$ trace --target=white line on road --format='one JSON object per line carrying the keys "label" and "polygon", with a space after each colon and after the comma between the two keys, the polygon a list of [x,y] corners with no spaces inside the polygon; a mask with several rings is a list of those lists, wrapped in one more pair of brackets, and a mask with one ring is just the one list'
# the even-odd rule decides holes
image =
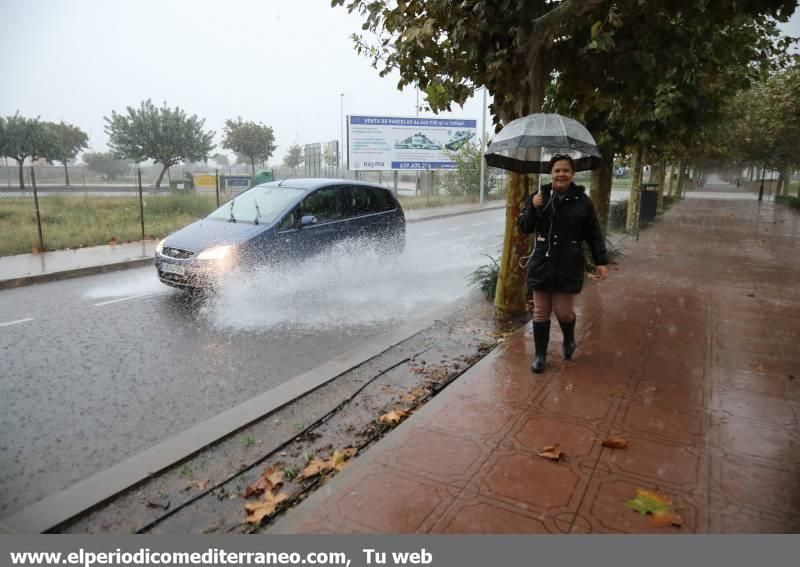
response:
{"label": "white line on road", "polygon": [[505,217],[498,217],[492,220],[496,221],[504,221],[505,219]]}
{"label": "white line on road", "polygon": [[0,327],[2,327],[9,326],[26,322],[32,321],[35,319],[31,318],[25,318],[23,319],[17,320],[4,323],[0,323]]}
{"label": "white line on road", "polygon": [[473,227],[481,226],[487,224],[486,222],[480,222],[482,223],[477,223],[470,225]]}
{"label": "white line on road", "polygon": [[102,302],[94,304],[94,306],[102,306],[115,303],[143,297],[150,294],[138,294],[136,295],[130,296]]}
{"label": "white line on road", "polygon": [[460,230],[463,228],[459,226],[460,227],[454,227],[449,229],[449,231],[453,231]]}
{"label": "white line on road", "polygon": [[422,235],[422,237],[425,237],[432,236],[440,234],[439,232],[434,232],[430,233]]}

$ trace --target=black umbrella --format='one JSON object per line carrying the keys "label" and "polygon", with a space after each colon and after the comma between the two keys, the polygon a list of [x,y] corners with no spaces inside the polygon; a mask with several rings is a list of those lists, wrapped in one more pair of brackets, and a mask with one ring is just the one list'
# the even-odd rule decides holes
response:
{"label": "black umbrella", "polygon": [[490,166],[520,173],[549,173],[549,161],[552,156],[558,154],[566,154],[573,158],[576,172],[598,168],[603,158],[592,136],[584,126],[575,120],[556,114],[547,114],[537,113],[511,121],[498,133],[489,146],[485,154],[486,163]]}

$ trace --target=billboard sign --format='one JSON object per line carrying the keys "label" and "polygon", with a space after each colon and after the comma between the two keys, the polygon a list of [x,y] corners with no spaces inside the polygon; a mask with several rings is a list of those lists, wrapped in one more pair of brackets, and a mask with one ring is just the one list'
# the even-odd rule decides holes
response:
{"label": "billboard sign", "polygon": [[462,119],[416,118],[372,116],[348,116],[348,162],[350,170],[424,170],[455,169],[456,165],[451,155],[459,150],[464,144],[477,139],[477,120]]}

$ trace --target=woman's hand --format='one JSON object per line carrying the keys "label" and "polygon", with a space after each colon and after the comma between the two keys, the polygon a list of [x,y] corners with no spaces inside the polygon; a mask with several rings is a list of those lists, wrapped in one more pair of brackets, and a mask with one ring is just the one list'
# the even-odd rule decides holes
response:
{"label": "woman's hand", "polygon": [[608,269],[607,265],[601,265],[596,267],[596,275],[592,279],[599,280],[606,280],[608,276]]}
{"label": "woman's hand", "polygon": [[532,203],[535,208],[541,208],[543,204],[543,199],[540,191],[533,196]]}

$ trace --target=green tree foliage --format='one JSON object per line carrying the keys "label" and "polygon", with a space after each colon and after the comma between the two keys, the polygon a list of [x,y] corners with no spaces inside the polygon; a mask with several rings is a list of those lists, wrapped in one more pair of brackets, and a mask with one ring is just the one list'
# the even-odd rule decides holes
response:
{"label": "green tree foliage", "polygon": [[82,154],[82,159],[89,169],[104,176],[109,180],[113,180],[127,173],[131,164],[126,160],[117,158],[113,152],[86,152]]}
{"label": "green tree foliage", "polygon": [[0,143],[4,155],[17,161],[19,169],[19,180],[20,188],[24,188],[24,178],[23,165],[26,158],[34,161],[43,158],[50,160],[53,154],[56,142],[54,134],[47,124],[42,122],[38,118],[26,118],[17,113],[4,119],[3,139]]}
{"label": "green tree foliage", "polygon": [[274,134],[272,128],[263,124],[250,121],[246,122],[239,116],[235,121],[230,119],[226,120],[224,128],[224,135],[222,147],[234,151],[240,159],[245,158],[250,165],[253,182],[255,184],[255,162],[265,162],[270,158],[277,147],[274,142]]}
{"label": "green tree foliage", "polygon": [[727,109],[727,119],[721,133],[728,155],[741,162],[778,169],[784,173],[800,163],[800,58],[797,58],[791,67],[771,74],[748,89],[740,91],[732,100]]}
{"label": "green tree foliage", "polygon": [[60,161],[64,166],[66,185],[70,185],[68,167],[68,162],[74,160],[79,152],[88,147],[88,135],[79,128],[72,125],[62,122],[58,123],[52,123],[48,124],[54,135],[55,139],[55,144],[52,155],[49,157],[54,161]]}
{"label": "green tree foliage", "polygon": [[[456,170],[446,173],[442,186],[450,195],[470,195],[477,198],[480,194],[480,183],[481,163],[484,158],[479,146],[474,143],[466,143],[456,152],[452,153],[451,158],[456,162]],[[487,173],[485,183],[485,193],[490,192],[494,187],[494,181]]]}
{"label": "green tree foliage", "polygon": [[300,145],[294,144],[289,147],[289,148],[287,153],[284,158],[284,164],[288,167],[292,168],[296,172],[297,168],[303,163],[304,159],[303,153],[303,149]]}
{"label": "green tree foliage", "polygon": [[230,163],[228,156],[221,153],[217,153],[212,156],[213,160],[219,165],[223,167],[229,167]]}
{"label": "green tree foliage", "polygon": [[[780,0],[741,3],[730,0],[695,2],[621,0],[601,18],[599,13],[587,15],[577,33],[558,43],[553,49],[557,75],[548,94],[548,109],[570,115],[585,123],[594,134],[608,162],[618,153],[640,154],[643,160],[654,163],[666,157],[696,159],[714,152],[714,127],[721,119],[725,102],[731,94],[753,79],[785,51],[788,41],[778,39],[777,21],[786,21],[794,9],[794,3]],[[593,200],[600,196],[599,211],[608,211],[612,178],[606,175],[598,188],[593,182]],[[630,202],[632,210],[638,211],[638,188],[633,183]],[[635,224],[635,218],[630,214],[628,223]]]}
{"label": "green tree foliage", "polygon": [[137,163],[150,159],[163,166],[156,183],[158,189],[162,179],[168,168],[182,161],[192,162],[199,161],[206,161],[210,152],[214,147],[212,141],[215,132],[202,130],[206,120],[200,119],[195,115],[189,116],[179,107],[170,108],[165,103],[160,107],[156,107],[149,99],[139,104],[138,108],[128,107],[123,115],[113,111],[110,117],[104,117],[106,123],[105,130],[109,137],[109,146],[117,158],[130,159]]}

